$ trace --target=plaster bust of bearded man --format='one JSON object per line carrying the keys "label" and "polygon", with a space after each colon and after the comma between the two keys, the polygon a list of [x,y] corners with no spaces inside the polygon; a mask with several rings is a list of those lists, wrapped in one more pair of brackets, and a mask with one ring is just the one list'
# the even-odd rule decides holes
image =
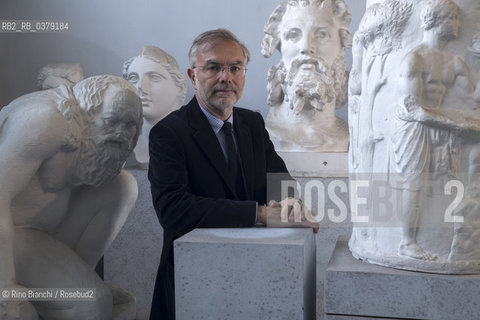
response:
{"label": "plaster bust of bearded man", "polygon": [[138,188],[135,178],[121,167],[132,151],[138,137],[142,121],[141,103],[136,89],[122,78],[110,76],[97,76],[83,80],[72,87],[63,85],[53,89],[35,92],[17,98],[0,111],[0,234],[0,288],[20,290],[27,288],[96,288],[96,298],[88,301],[21,301],[9,300],[7,295],[0,296],[0,319],[6,319],[67,319],[111,319],[116,295],[95,273],[94,268],[123,225],[137,198]]}
{"label": "plaster bust of bearded man", "polygon": [[345,49],[351,47],[352,37],[348,30],[351,20],[350,12],[343,0],[293,0],[281,3],[272,14],[264,29],[265,35],[262,44],[262,54],[267,58],[273,55],[275,48],[281,52],[281,62],[270,69],[268,76],[268,103],[271,107],[267,116],[266,125],[278,151],[347,152],[348,147],[348,125],[335,115],[336,108],[342,107],[347,99],[347,77],[345,58]]}
{"label": "plaster bust of bearded man", "polygon": [[144,122],[140,136],[134,151],[136,161],[140,167],[144,168],[148,167],[149,159],[148,144],[149,132],[153,126],[171,112],[181,107],[186,96],[187,86],[187,81],[185,75],[181,72],[178,64],[172,56],[159,48],[154,46],[145,46],[139,55],[129,59],[124,63],[123,70],[123,77],[135,86],[138,90],[142,101]]}

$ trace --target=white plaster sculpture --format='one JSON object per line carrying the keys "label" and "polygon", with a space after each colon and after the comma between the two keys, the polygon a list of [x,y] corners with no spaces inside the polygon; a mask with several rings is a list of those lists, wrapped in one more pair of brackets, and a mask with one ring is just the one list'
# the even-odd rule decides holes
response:
{"label": "white plaster sculpture", "polygon": [[138,89],[142,101],[144,122],[138,142],[134,150],[135,158],[140,167],[147,168],[149,160],[148,145],[148,136],[151,128],[159,121],[171,112],[179,108],[184,102],[186,96],[187,84],[186,78],[180,70],[179,65],[173,57],[159,48],[154,46],[145,46],[139,55],[128,60],[124,63],[123,72],[123,76]]}
{"label": "white plaster sculpture", "polygon": [[133,149],[139,134],[142,121],[141,102],[135,88],[123,78],[104,75],[88,78],[71,87],[61,85],[57,88],[31,93],[16,99],[0,111],[0,241],[0,286],[1,290],[20,288],[96,288],[96,299],[81,301],[53,299],[49,301],[10,301],[6,295],[0,296],[0,319],[6,319],[66,319],[99,319],[112,319],[112,302],[117,298],[96,274],[93,269],[124,223],[137,197],[138,190],[135,178],[121,168]]}
{"label": "white plaster sculpture", "polygon": [[351,209],[354,221],[354,227],[349,245],[354,256],[373,263],[405,269],[444,273],[480,273],[480,118],[480,64],[472,58],[468,59],[469,51],[477,51],[480,26],[480,3],[475,0],[385,0],[369,6],[354,37],[353,46],[353,63],[349,84],[349,113],[351,142],[349,160],[352,182],[365,186],[351,191]]}
{"label": "white plaster sculpture", "polygon": [[278,151],[344,152],[348,150],[349,137],[347,124],[335,115],[335,110],[345,104],[347,96],[347,77],[345,58],[346,48],[351,48],[351,36],[348,30],[351,20],[350,12],[343,0],[295,0],[282,2],[273,12],[264,28],[265,34],[262,44],[262,54],[267,58],[273,55],[276,49],[281,52],[281,61],[269,70],[268,79],[268,103],[271,107],[266,118],[266,126]]}
{"label": "white plaster sculpture", "polygon": [[83,69],[80,64],[48,64],[41,68],[38,74],[37,81],[37,85],[38,89],[43,90],[55,88],[62,84],[69,86],[73,85],[84,79]]}

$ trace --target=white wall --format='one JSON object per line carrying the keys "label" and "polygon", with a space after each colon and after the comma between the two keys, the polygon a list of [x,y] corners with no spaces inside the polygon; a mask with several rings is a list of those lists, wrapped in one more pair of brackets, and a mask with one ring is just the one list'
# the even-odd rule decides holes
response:
{"label": "white wall", "polygon": [[[123,60],[138,54],[143,46],[149,44],[158,46],[174,56],[185,73],[188,67],[187,52],[194,37],[205,30],[220,27],[229,28],[250,48],[252,59],[248,67],[246,87],[242,98],[237,105],[260,111],[265,116],[268,111],[266,85],[266,77],[269,67],[277,63],[279,59],[278,53],[266,60],[260,53],[264,24],[280,0],[135,0],[0,0],[0,20],[20,19],[69,21],[70,31],[61,33],[50,33],[22,34],[0,33],[0,106],[4,106],[16,97],[35,90],[37,72],[45,63],[78,62],[84,67],[85,77],[105,73],[121,76]],[[351,31],[356,30],[365,9],[365,0],[345,0],[353,15]],[[187,100],[192,96],[193,91],[190,85]],[[341,116],[346,118],[346,110],[341,110]],[[351,58],[349,52],[348,60],[349,66]]]}

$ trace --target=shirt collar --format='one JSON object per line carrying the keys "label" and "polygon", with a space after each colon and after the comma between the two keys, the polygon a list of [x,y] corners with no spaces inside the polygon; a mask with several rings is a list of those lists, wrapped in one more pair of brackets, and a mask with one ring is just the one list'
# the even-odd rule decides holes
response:
{"label": "shirt collar", "polygon": [[[204,113],[212,128],[216,135],[220,131],[224,124],[224,121],[221,120],[217,118],[211,114],[199,103],[198,103],[203,113]],[[230,116],[226,121],[232,124],[233,127],[233,111]]]}

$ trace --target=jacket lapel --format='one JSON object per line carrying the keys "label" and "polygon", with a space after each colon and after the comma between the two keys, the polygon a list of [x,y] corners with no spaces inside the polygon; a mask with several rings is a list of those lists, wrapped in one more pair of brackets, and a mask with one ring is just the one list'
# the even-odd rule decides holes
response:
{"label": "jacket lapel", "polygon": [[236,196],[236,194],[233,183],[229,177],[230,176],[223,152],[216,136],[207,119],[201,110],[195,97],[193,98],[187,106],[188,121],[190,126],[194,129],[193,138],[196,142],[198,146],[203,152],[205,156],[217,171],[220,176],[228,187],[231,193]]}
{"label": "jacket lapel", "polygon": [[247,199],[253,199],[253,192],[254,170],[254,161],[253,152],[252,135],[250,129],[248,125],[238,112],[236,112],[234,107],[234,129],[237,134],[236,136],[239,149],[243,172],[244,173],[246,190],[247,194]]}

